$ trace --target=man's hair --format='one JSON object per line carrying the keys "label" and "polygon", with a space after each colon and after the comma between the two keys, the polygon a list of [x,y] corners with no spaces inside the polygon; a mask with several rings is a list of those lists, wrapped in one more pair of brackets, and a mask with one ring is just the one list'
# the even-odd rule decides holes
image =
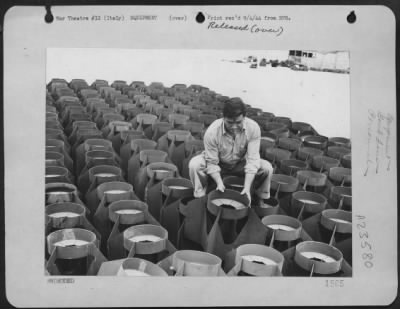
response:
{"label": "man's hair", "polygon": [[235,118],[241,115],[245,116],[246,114],[246,107],[244,103],[240,100],[236,100],[230,99],[225,102],[223,110],[223,117],[226,118]]}

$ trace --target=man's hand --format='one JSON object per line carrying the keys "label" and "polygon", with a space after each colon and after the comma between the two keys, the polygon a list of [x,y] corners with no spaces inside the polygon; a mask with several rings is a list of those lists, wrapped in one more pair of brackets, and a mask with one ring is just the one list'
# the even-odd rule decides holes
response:
{"label": "man's hand", "polygon": [[217,183],[217,188],[215,189],[221,192],[224,192],[225,188],[225,187],[222,181],[219,183]]}
{"label": "man's hand", "polygon": [[246,194],[246,197],[247,195],[249,201],[249,205],[247,206],[251,207],[251,198],[250,189],[248,188],[244,188],[241,192],[240,194],[242,195]]}
{"label": "man's hand", "polygon": [[216,190],[221,191],[219,192],[224,192],[225,188],[225,187],[220,174],[219,172],[215,172],[217,173],[210,174],[210,175],[215,182],[217,186]]}
{"label": "man's hand", "polygon": [[246,194],[249,200],[249,207],[251,207],[251,198],[250,189],[254,180],[255,176],[255,174],[246,173],[245,176],[244,184],[244,188],[241,193],[242,195],[245,194]]}

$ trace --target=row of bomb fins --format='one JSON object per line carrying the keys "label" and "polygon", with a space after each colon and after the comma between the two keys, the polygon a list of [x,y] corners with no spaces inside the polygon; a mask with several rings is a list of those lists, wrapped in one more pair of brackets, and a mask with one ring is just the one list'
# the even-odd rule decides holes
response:
{"label": "row of bomb fins", "polygon": [[[89,87],[84,80],[72,80],[70,84],[72,90],[65,81],[54,80],[49,86],[53,98],[59,98],[61,94],[66,105],[73,105],[76,99],[70,96],[80,96],[83,105],[93,112],[93,117],[97,127],[102,129],[104,135],[110,131],[105,125],[115,129],[119,121],[130,121],[132,125],[126,124],[125,129],[134,127],[141,129],[145,126],[152,126],[144,130],[146,137],[156,140],[164,133],[173,128],[178,128],[190,131],[195,138],[201,139],[204,129],[214,120],[220,116],[223,103],[228,97],[218,95],[206,88],[195,85],[189,86],[185,92],[185,85],[179,84],[166,89],[161,83],[153,83],[146,87],[143,82],[133,82],[129,87],[124,81],[115,81],[110,88],[106,81],[96,81]],[[248,107],[248,116],[257,121],[262,129],[261,156],[277,166],[285,159],[299,159],[307,162],[311,168],[318,170],[335,166],[342,166],[347,168],[351,166],[350,141],[346,138],[337,137],[329,138],[317,134],[312,126],[303,122],[293,122],[289,117],[275,117],[272,113],[264,112],[260,109]],[[67,106],[66,114],[63,123],[67,134],[71,132],[72,122],[87,119],[88,115],[83,115],[73,106]],[[113,137],[113,146],[119,154],[121,139]],[[300,164],[299,168],[305,169],[299,161],[288,163]],[[129,137],[129,132],[124,132],[122,138]],[[70,114],[70,124],[65,118]],[[213,94],[217,99],[212,100]],[[118,128],[125,128],[122,124]]]}
{"label": "row of bomb fins", "polygon": [[[292,174],[298,169],[305,169],[304,165],[308,163],[292,160],[284,160],[294,155],[300,159],[307,161],[307,159],[312,159],[311,166],[318,169],[331,167],[340,163],[334,157],[338,155],[341,156],[341,152],[345,148],[336,146],[344,144],[349,144],[344,138],[334,138],[329,140],[331,146],[326,153],[332,157],[325,156],[321,156],[321,149],[327,148],[327,138],[319,136],[313,136],[315,133],[308,124],[300,123],[291,123],[290,128],[294,131],[298,130],[298,134],[292,135],[292,139],[287,137],[288,132],[287,128],[291,121],[290,119],[283,117],[275,117],[275,122],[266,122],[266,126],[272,126],[271,131],[264,134],[266,138],[262,140],[262,154],[266,149],[266,158],[275,163],[275,166],[280,165],[282,172]],[[271,146],[271,136],[273,130],[281,130],[280,133],[284,134],[278,141],[278,147],[264,147],[266,145]],[[267,113],[262,113],[256,109],[251,109],[249,114],[257,112],[257,116],[250,116],[254,119],[260,122],[260,119],[266,120],[266,118],[271,119],[271,114]],[[80,87],[75,85],[76,82],[84,84],[82,87],[87,87],[84,81],[72,81],[71,85],[76,91]],[[125,86],[126,88],[121,91],[130,92],[128,91],[124,82],[114,82],[112,86],[117,87],[119,83],[123,89]],[[305,137],[304,143],[306,147],[299,147],[299,138]],[[350,162],[348,159],[349,153],[342,157],[343,164]],[[134,82],[130,85],[135,87],[138,85],[144,86],[142,82]],[[95,93],[89,91],[85,96],[96,95]],[[104,84],[100,81],[96,81],[92,87],[96,84]],[[160,86],[160,83],[152,83],[153,86]],[[310,143],[312,147],[307,147],[307,143]],[[112,95],[107,96],[103,94],[104,97],[112,97]],[[339,150],[339,152],[335,154],[335,150]],[[184,172],[183,175],[185,176],[188,174]],[[177,88],[183,86],[179,84]],[[186,163],[182,165],[186,168]],[[289,164],[289,168],[284,169]],[[139,91],[143,93],[143,89]],[[293,166],[297,164],[301,166]],[[345,151],[349,151],[347,148]]]}
{"label": "row of bomb fins", "polygon": [[73,118],[73,117],[72,116],[72,118]]}
{"label": "row of bomb fins", "polygon": [[[128,177],[128,182],[134,184],[134,174],[128,175],[128,163],[133,151],[139,151],[143,149],[154,149],[165,150],[184,177],[188,178],[187,164],[188,158],[176,157],[171,154],[170,148],[164,143],[163,147],[158,143],[143,140],[142,137],[158,140],[164,134],[172,129],[184,129],[185,123],[173,124],[173,116],[188,116],[177,114],[169,114],[170,122],[163,122],[154,115],[140,113],[128,123],[120,120],[113,121],[106,116],[121,117],[116,111],[102,105],[97,111],[95,107],[86,105],[88,111],[92,113],[91,118],[96,121],[96,125],[88,120],[76,120],[80,118],[88,119],[89,115],[83,111],[81,104],[74,99],[71,105],[64,96],[58,100],[61,111],[62,125],[66,126],[64,132],[69,136],[68,140],[72,147],[65,143],[66,147],[71,149],[71,153],[76,155],[73,161],[68,156],[68,150],[64,157],[65,164],[69,167],[72,177],[81,173],[85,158],[76,154],[78,145],[89,136],[98,139],[93,142],[95,149],[106,148],[108,144],[98,145],[100,138],[106,138],[112,142],[112,149],[119,155],[121,160],[116,159],[122,168],[124,176]],[[294,174],[299,170],[305,170],[310,167],[320,171],[327,171],[332,167],[337,167],[341,164],[352,164],[349,159],[350,149],[342,146],[342,143],[349,147],[349,142],[342,138],[334,138],[329,141],[334,146],[328,146],[328,139],[321,136],[306,135],[302,133],[311,131],[301,130],[299,135],[288,137],[280,137],[276,142],[264,137],[261,144],[261,153],[277,167],[284,174]],[[193,136],[201,132],[183,132],[183,130],[173,130],[170,134],[172,138],[184,140],[185,144],[184,156],[190,156],[190,152],[194,153],[202,149],[202,144],[200,140],[193,140]],[[55,115],[49,112],[46,125],[49,130],[56,130],[60,128]],[[83,94],[81,99],[83,103],[89,94],[94,95],[94,92],[85,88],[80,90]],[[192,121],[191,124],[195,123],[201,130],[204,124]],[[278,122],[268,124],[283,126],[289,125]],[[56,159],[57,155],[49,153],[50,159]],[[299,128],[299,123],[294,123],[291,127]],[[75,160],[75,171],[70,167]],[[102,125],[100,133],[95,129]],[[348,172],[349,170],[339,169],[339,172]],[[89,148],[90,141],[86,143],[85,148]],[[136,126],[136,130],[129,130],[132,126]],[[305,136],[303,142],[298,136]],[[57,87],[53,87],[54,92],[57,93]],[[81,127],[84,134],[79,135]],[[133,143],[132,139],[141,139]],[[109,97],[103,92],[102,96]],[[84,89],[90,92],[85,94]],[[309,128],[303,123],[303,127]],[[122,129],[120,133],[115,131]],[[149,105],[145,104],[144,109]]]}
{"label": "row of bomb fins", "polygon": [[[75,183],[74,174],[78,174],[82,167],[82,157],[79,156],[79,146],[82,146],[82,141],[85,141],[83,149],[89,150],[91,146],[98,149],[110,148],[110,144],[101,140],[101,136],[95,131],[96,127],[101,127],[103,135],[107,136],[107,132],[123,127],[122,118],[114,115],[119,113],[127,118],[134,118],[133,122],[137,119],[136,126],[136,130],[132,132],[132,138],[128,142],[138,137],[156,139],[155,135],[158,133],[158,126],[153,126],[155,117],[150,117],[153,115],[143,115],[144,113],[153,111],[149,107],[157,108],[147,95],[142,95],[143,91],[139,90],[141,95],[135,97],[135,107],[129,104],[131,106],[121,105],[121,98],[113,98],[113,95],[104,89],[101,90],[103,101],[116,99],[117,102],[111,103],[111,106],[117,107],[117,109],[111,109],[102,102],[98,95],[95,95],[96,99],[90,96],[94,93],[86,90],[79,91],[72,81],[70,85],[75,91],[72,93],[64,84],[57,86],[54,84],[50,83],[48,89],[50,92],[47,97],[47,103],[46,123],[47,137],[56,137],[47,140],[46,146],[52,149],[57,148],[64,157],[55,155],[53,151],[46,152],[46,164],[48,167],[46,173],[50,177],[46,177],[47,187],[51,189],[54,186],[60,186],[60,183],[55,181],[60,181],[59,177],[54,177],[55,169],[63,165],[69,167],[69,175],[63,174],[64,178],[62,180]],[[171,110],[166,108],[163,115],[169,115],[168,119],[172,126],[166,126],[171,130],[175,125],[178,126],[185,123],[179,123],[180,120],[187,121],[190,117],[178,115],[175,117],[170,117]],[[153,149],[156,143],[151,143],[149,139],[147,143],[141,138],[142,143],[138,142],[133,144],[128,143],[129,153],[133,149],[140,153],[141,148],[149,148]],[[112,144],[117,148],[121,141],[125,142],[129,135],[119,134],[118,138],[113,139]],[[80,222],[84,227],[95,232],[97,241],[101,237],[89,221],[84,220],[83,224]],[[120,163],[118,156],[113,156],[103,163],[110,164],[109,169],[117,165],[113,163]],[[131,192],[132,202],[135,202],[135,207],[147,205],[133,199],[135,198],[133,190],[127,190]],[[91,118],[87,116],[77,103],[83,103],[88,112],[92,112]],[[193,133],[199,133],[199,126],[202,130],[205,124],[199,123],[195,123],[192,129],[198,131]],[[216,119],[216,116],[210,115],[206,115],[207,117],[202,117],[209,123]],[[86,164],[90,162],[96,164],[95,160],[89,160],[97,157],[90,158],[90,154],[85,156],[84,161]],[[97,255],[96,261],[102,261],[101,253],[97,251]],[[75,201],[79,201],[78,190],[74,190],[75,194]],[[85,183],[79,176],[75,181],[79,184]],[[149,217],[147,221],[158,223],[147,213]],[[47,208],[49,214],[52,210],[54,204]],[[117,185],[117,183],[104,182],[104,185],[111,184]],[[55,117],[54,112],[58,112],[60,117]],[[175,100],[166,104],[177,104]],[[138,114],[142,114],[142,118],[133,116]],[[90,124],[90,120],[95,121],[96,125]],[[115,121],[110,127],[106,125],[113,121]],[[75,157],[71,158],[68,154],[75,154]],[[84,233],[86,232],[76,230],[76,233]],[[57,235],[52,234],[53,238],[57,239]],[[174,251],[173,246],[169,246],[170,250]],[[105,153],[98,153],[95,155],[105,155]],[[194,87],[195,92],[201,90]],[[57,101],[51,105],[52,99]],[[160,124],[161,130],[166,128]],[[76,91],[80,92],[78,96],[74,92]],[[60,225],[65,225],[65,219]],[[134,109],[127,112],[129,107]],[[57,273],[53,266],[53,273]],[[138,105],[142,108],[135,109]],[[88,272],[93,274],[93,269]],[[57,203],[60,209],[61,203]],[[59,254],[63,257],[63,251]],[[160,113],[158,119],[162,118]],[[100,167],[104,168],[107,166],[103,165]],[[138,130],[142,134],[137,134]],[[68,137],[62,135],[66,133]],[[58,124],[57,119],[61,120]],[[132,127],[128,125],[129,130]],[[49,248],[53,246],[48,244]],[[145,126],[150,130],[146,130]],[[110,130],[107,129],[113,126]],[[184,134],[185,138],[188,135]],[[48,260],[51,261],[51,256]],[[58,131],[61,129],[63,132]],[[88,209],[86,208],[85,214]],[[94,248],[92,251],[96,251]]]}

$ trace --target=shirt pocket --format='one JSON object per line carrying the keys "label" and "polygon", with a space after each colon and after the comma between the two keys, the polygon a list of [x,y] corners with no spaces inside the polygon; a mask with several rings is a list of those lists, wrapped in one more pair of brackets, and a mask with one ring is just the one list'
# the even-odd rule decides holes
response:
{"label": "shirt pocket", "polygon": [[238,157],[243,158],[245,155],[247,151],[247,144],[245,143],[241,143],[243,144],[238,145],[238,154],[237,152]]}

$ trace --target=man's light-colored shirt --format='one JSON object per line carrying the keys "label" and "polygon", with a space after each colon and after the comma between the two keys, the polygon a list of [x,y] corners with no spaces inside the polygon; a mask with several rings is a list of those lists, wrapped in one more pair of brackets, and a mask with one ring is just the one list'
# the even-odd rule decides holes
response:
{"label": "man's light-colored shirt", "polygon": [[255,174],[260,167],[260,154],[259,154],[261,134],[259,125],[252,119],[244,117],[243,124],[243,130],[233,138],[225,129],[223,118],[215,120],[207,129],[204,136],[204,144],[205,148],[204,155],[207,164],[206,171],[207,174],[211,174],[222,171],[220,165],[225,168],[230,169],[240,162],[244,160],[246,161],[244,169],[244,173]]}

